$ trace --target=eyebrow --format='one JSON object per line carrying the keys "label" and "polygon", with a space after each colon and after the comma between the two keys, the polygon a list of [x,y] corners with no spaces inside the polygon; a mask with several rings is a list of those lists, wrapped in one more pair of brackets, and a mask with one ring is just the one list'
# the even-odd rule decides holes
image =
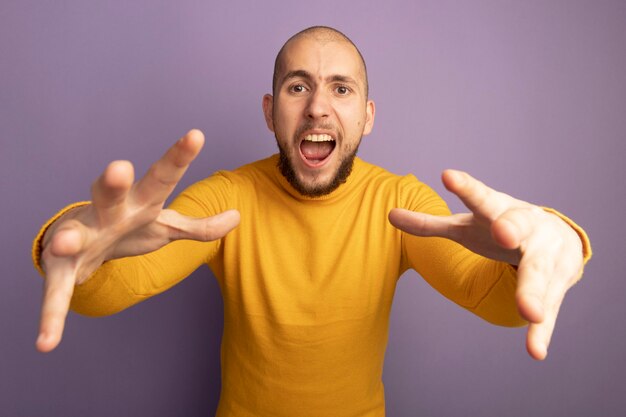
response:
{"label": "eyebrow", "polygon": [[[281,85],[287,81],[294,78],[303,78],[307,80],[314,80],[312,74],[305,70],[294,70],[288,72],[282,79]],[[337,74],[326,77],[326,81],[333,82],[340,82],[350,84],[358,85],[357,81],[351,77]]]}

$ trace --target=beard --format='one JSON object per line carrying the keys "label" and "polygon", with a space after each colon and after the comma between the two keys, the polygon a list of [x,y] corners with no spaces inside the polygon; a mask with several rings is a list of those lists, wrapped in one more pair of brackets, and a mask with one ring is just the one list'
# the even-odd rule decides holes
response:
{"label": "beard", "polygon": [[277,139],[279,151],[279,156],[278,167],[281,173],[295,190],[305,197],[319,197],[329,194],[338,188],[341,184],[345,183],[351,173],[353,165],[358,149],[358,144],[345,155],[341,160],[340,164],[331,181],[325,184],[304,184],[298,177],[293,164],[286,151]]}

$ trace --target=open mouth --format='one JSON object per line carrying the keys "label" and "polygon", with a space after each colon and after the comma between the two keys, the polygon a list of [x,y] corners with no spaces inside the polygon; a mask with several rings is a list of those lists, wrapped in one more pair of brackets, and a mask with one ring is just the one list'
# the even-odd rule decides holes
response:
{"label": "open mouth", "polygon": [[304,137],[300,143],[300,151],[301,155],[307,164],[314,167],[318,166],[324,163],[332,153],[336,145],[336,141],[329,134],[309,134]]}

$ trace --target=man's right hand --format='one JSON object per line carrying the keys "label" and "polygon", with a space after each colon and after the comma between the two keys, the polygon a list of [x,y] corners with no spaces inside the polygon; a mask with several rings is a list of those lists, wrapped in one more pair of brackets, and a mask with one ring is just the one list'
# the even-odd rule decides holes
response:
{"label": "man's right hand", "polygon": [[239,224],[240,217],[238,211],[230,210],[209,218],[190,218],[162,207],[190,164],[200,151],[204,142],[204,135],[198,130],[191,130],[167,151],[163,157],[154,163],[142,179],[134,183],[133,165],[126,161],[113,161],[92,186],[92,204],[72,209],[50,226],[43,239],[41,260],[42,268],[46,274],[37,349],[43,352],[50,352],[60,343],[75,284],[82,283],[107,260],[149,253],[175,240],[182,239],[209,241],[220,239]]}

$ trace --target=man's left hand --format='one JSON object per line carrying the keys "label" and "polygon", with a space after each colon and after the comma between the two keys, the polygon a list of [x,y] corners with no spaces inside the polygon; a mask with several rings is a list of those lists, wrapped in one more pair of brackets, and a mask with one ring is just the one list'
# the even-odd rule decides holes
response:
{"label": "man's left hand", "polygon": [[469,175],[460,171],[446,170],[441,177],[446,188],[459,197],[471,213],[456,214],[449,216],[434,216],[402,209],[393,209],[389,214],[389,220],[396,227],[408,233],[418,236],[436,236],[450,239],[481,255],[517,266],[518,282],[516,297],[518,310],[523,318],[529,322],[527,337],[527,350],[534,359],[540,360],[545,359],[560,307],[566,293],[579,277],[583,266],[582,242],[579,236],[565,221],[535,205],[517,199],[492,189]]}

